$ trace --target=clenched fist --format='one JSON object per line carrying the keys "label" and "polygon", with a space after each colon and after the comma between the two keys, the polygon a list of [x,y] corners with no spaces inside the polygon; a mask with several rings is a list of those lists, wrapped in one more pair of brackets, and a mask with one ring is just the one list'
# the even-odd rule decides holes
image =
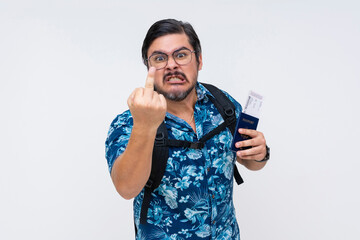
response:
{"label": "clenched fist", "polygon": [[134,126],[149,130],[156,130],[164,119],[166,114],[167,104],[165,98],[162,94],[158,94],[154,89],[154,77],[156,69],[152,66],[149,70],[144,88],[139,88],[135,89],[129,97],[127,102],[134,121]]}

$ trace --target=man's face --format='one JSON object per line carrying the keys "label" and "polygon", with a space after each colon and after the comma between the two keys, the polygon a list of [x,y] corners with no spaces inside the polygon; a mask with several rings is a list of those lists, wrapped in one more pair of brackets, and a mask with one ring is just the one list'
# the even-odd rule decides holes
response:
{"label": "man's face", "polygon": [[147,57],[151,56],[154,52],[161,52],[168,55],[168,62],[165,68],[156,70],[155,75],[154,86],[156,91],[164,95],[167,99],[175,101],[181,101],[187,97],[189,93],[193,91],[197,81],[198,72],[202,67],[202,56],[199,57],[199,64],[197,63],[195,53],[191,53],[192,57],[191,62],[185,65],[180,65],[175,62],[172,55],[173,52],[182,48],[186,48],[192,51],[194,50],[189,42],[186,33],[180,34],[171,34],[159,37],[153,41],[148,50]]}

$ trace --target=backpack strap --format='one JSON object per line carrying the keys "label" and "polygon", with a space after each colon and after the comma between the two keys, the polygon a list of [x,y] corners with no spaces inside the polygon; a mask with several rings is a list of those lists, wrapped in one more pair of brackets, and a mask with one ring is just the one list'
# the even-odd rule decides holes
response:
{"label": "backpack strap", "polygon": [[208,95],[209,98],[213,103],[223,118],[225,122],[232,134],[234,134],[236,123],[235,106],[229,99],[221,90],[214,86],[210,84],[200,83],[207,88],[214,97]]}
{"label": "backpack strap", "polygon": [[[219,132],[215,134],[217,134],[221,132],[226,127],[228,127],[232,134],[233,136],[235,131],[236,125],[235,106],[225,94],[221,90],[214,86],[210,84],[200,83],[207,88],[214,97],[210,96],[208,96],[215,106],[223,118],[224,119],[224,123],[222,123],[218,128],[220,129],[214,129]],[[236,165],[235,163],[234,168],[234,177],[238,185],[242,184],[244,182],[240,174]],[[208,138],[214,136],[206,136],[210,134],[208,132],[208,134],[204,136],[200,139],[201,141],[208,140]]]}
{"label": "backpack strap", "polygon": [[152,164],[150,176],[145,186],[144,196],[140,214],[140,223],[145,224],[146,222],[148,210],[150,203],[151,198],[151,194],[160,184],[166,168],[167,162],[169,155],[169,149],[167,145],[168,134],[165,122],[162,122],[157,130],[157,133],[155,139],[153,152],[152,157]]}

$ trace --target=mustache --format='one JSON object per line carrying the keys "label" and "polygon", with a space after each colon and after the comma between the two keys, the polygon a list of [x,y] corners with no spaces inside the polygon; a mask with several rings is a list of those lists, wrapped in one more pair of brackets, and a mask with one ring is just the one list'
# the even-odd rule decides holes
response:
{"label": "mustache", "polygon": [[188,81],[188,80],[185,74],[181,72],[177,71],[173,72],[170,72],[164,75],[163,77],[163,81],[166,81],[166,78],[173,76],[173,77],[180,76],[185,80]]}

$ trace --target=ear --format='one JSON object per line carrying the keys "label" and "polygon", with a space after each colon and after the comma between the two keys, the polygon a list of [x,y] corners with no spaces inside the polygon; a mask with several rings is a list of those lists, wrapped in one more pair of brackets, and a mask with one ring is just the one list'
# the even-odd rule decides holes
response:
{"label": "ear", "polygon": [[202,69],[202,64],[203,66],[202,59],[202,54],[200,53],[198,60],[199,60],[198,63],[198,71]]}

